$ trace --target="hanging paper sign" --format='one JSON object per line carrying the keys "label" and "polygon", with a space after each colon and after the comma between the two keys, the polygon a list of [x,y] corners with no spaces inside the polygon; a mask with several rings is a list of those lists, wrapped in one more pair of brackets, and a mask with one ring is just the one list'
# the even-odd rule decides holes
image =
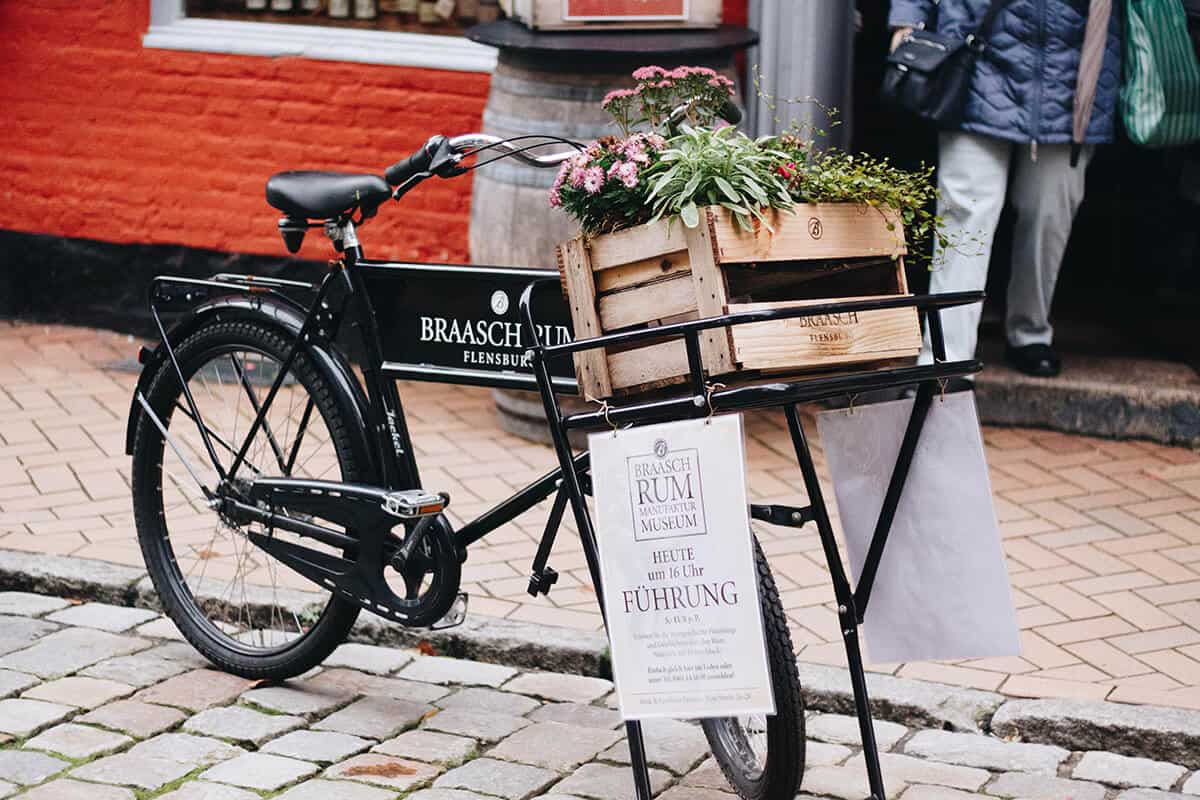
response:
{"label": "hanging paper sign", "polygon": [[589,436],[603,594],[619,705],[624,719],[716,717],[774,713],[748,513],[740,415],[703,419],[596,434]]}
{"label": "hanging paper sign", "polygon": [[[923,427],[874,582],[864,621],[865,647],[873,663],[1020,655],[1020,642],[1010,586],[998,528],[973,393],[961,391],[933,401]],[[860,575],[913,405],[910,399],[817,414],[818,429],[834,486],[852,572]]]}
{"label": "hanging paper sign", "polygon": [[688,20],[689,0],[563,0],[563,20],[568,21],[594,21],[647,20]]}

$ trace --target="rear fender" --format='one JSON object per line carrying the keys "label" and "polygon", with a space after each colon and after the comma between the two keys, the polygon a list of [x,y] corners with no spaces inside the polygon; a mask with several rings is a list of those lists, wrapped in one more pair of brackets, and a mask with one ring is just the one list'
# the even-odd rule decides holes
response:
{"label": "rear fender", "polygon": [[[167,335],[173,349],[206,323],[236,319],[250,319],[267,323],[291,338],[298,336],[305,319],[305,311],[276,298],[259,295],[230,294],[211,299],[189,311],[168,330]],[[364,391],[343,354],[333,344],[311,339],[303,344],[304,350],[317,371],[333,388],[335,400],[340,411],[349,422],[349,434],[362,463],[366,465],[372,478],[379,479],[380,471],[368,438],[369,405]],[[126,454],[132,455],[137,425],[144,412],[137,400],[138,394],[146,392],[154,376],[169,360],[166,346],[161,342],[153,349],[144,349],[138,358],[143,365],[131,403],[126,434]]]}

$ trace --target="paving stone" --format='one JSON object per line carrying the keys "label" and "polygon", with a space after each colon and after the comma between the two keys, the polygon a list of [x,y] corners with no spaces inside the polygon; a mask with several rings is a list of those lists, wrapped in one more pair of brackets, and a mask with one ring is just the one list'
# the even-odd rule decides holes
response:
{"label": "paving stone", "polygon": [[326,669],[318,675],[304,682],[303,686],[329,692],[343,692],[352,695],[361,695],[387,697],[421,703],[431,703],[451,693],[452,689],[429,683],[378,676],[346,669]]}
{"label": "paving stone", "polygon": [[40,680],[35,676],[10,670],[0,669],[0,699],[9,697],[37,684]]}
{"label": "paving stone", "polygon": [[528,715],[529,719],[539,722],[556,722],[583,727],[606,729],[614,729],[622,724],[620,713],[615,710],[598,706],[569,703],[549,703],[542,706]]}
{"label": "paving stone", "polygon": [[[668,719],[650,719],[642,722],[647,760],[652,765],[664,767],[678,775],[684,774],[700,763],[709,752],[707,739],[699,725]],[[627,741],[622,740],[604,753],[603,758],[627,765],[630,761]]]}
{"label": "paving stone", "polygon": [[57,625],[43,620],[20,616],[0,616],[0,655],[18,651],[28,647],[41,638],[58,629]]}
{"label": "paving stone", "polygon": [[[866,773],[861,767],[841,766],[839,767],[816,767],[806,770],[803,777],[801,797],[808,797],[808,794],[834,797],[840,800],[860,800],[871,795]],[[885,772],[885,784],[888,800],[898,797],[908,786],[903,781]]]}
{"label": "paving stone", "polygon": [[1180,800],[1180,795],[1176,793],[1171,793],[1155,789],[1141,788],[1132,788],[1124,791],[1117,795],[1116,800]]}
{"label": "paving stone", "polygon": [[1063,800],[1068,797],[1072,800],[1103,800],[1106,793],[1105,788],[1099,784],[1039,775],[1010,772],[999,775],[986,789],[989,794],[1009,798],[1022,798],[1022,800]]}
{"label": "paving stone", "polygon": [[397,675],[402,678],[436,684],[447,684],[478,685],[498,687],[517,674],[517,670],[493,664],[436,656],[418,656]]}
{"label": "paving stone", "polygon": [[[982,769],[919,759],[911,756],[892,753],[880,753],[881,770],[888,783],[898,781],[908,784],[918,783],[931,784],[972,791],[978,791],[991,777],[991,773]],[[865,759],[860,753],[844,763],[847,768],[858,771],[865,776],[866,772]]]}
{"label": "paving stone", "polygon": [[308,762],[264,753],[248,753],[215,765],[202,773],[199,778],[218,783],[223,783],[263,791],[275,791],[315,774],[318,770],[317,766]]}
{"label": "paving stone", "polygon": [[121,734],[84,725],[66,723],[47,730],[25,743],[24,748],[57,753],[76,760],[88,759],[113,752],[132,742],[130,738]]}
{"label": "paving stone", "polygon": [[902,796],[901,800],[974,800],[985,797],[985,795],[967,792],[940,786],[920,785],[909,786]]}
{"label": "paving stone", "polygon": [[121,655],[126,655],[143,649],[151,645],[147,640],[91,629],[74,627],[60,630],[43,637],[35,644],[23,650],[11,653],[0,659],[0,667],[33,674],[43,678],[56,678],[70,674],[103,660]]}
{"label": "paving stone", "polygon": [[[412,794],[405,796],[404,800],[489,800],[489,797],[472,792],[455,789],[439,788],[429,788],[420,790]],[[540,795],[537,800],[581,800],[578,798],[566,798],[560,795]]]}
{"label": "paving stone", "polygon": [[18,698],[0,700],[0,732],[22,737],[30,736],[76,712],[76,709],[68,706],[37,700]]}
{"label": "paving stone", "polygon": [[21,795],[21,800],[134,800],[135,795],[131,790],[120,787],[99,785],[92,783],[86,783],[70,779],[60,779],[41,785]]}
{"label": "paving stone", "polygon": [[530,764],[563,772],[570,771],[591,760],[599,753],[614,744],[620,736],[617,732],[571,726],[552,722],[532,724],[503,740],[487,754],[491,757]]}
{"label": "paving stone", "polygon": [[25,592],[0,592],[0,615],[12,615],[36,617],[70,606],[70,602],[57,597],[43,595]]}
{"label": "paving stone", "polygon": [[436,732],[424,729],[418,729],[405,732],[372,748],[372,751],[405,759],[452,765],[457,765],[472,756],[477,751],[477,745],[473,739]]}
{"label": "paving stone", "polygon": [[[1003,695],[955,686],[901,678],[879,673],[867,673],[867,685],[873,708],[877,716],[914,727],[947,727],[962,731],[976,731],[981,729],[1005,700]],[[854,714],[854,703],[847,669],[800,662],[798,666],[800,681],[810,708],[846,714]]]}
{"label": "paving stone", "polygon": [[1189,778],[1180,789],[1186,794],[1193,794],[1200,795],[1200,771],[1198,771]]}
{"label": "paving stone", "polygon": [[350,780],[406,791],[425,785],[442,771],[441,767],[428,764],[375,753],[369,753],[356,756],[326,769],[322,777]]}
{"label": "paving stone", "polygon": [[69,763],[40,752],[20,750],[0,750],[0,780],[25,786],[37,784],[68,767]]}
{"label": "paving stone", "polygon": [[713,758],[709,757],[701,765],[684,777],[682,781],[685,785],[716,789],[723,791],[733,791]]}
{"label": "paving stone", "polygon": [[539,707],[539,702],[523,695],[481,687],[466,687],[437,701],[437,705],[445,709],[461,709],[496,712],[518,716],[522,716]]}
{"label": "paving stone", "polygon": [[314,730],[329,730],[382,740],[394,736],[404,729],[414,726],[428,713],[434,710],[431,706],[383,697],[365,697],[330,715],[313,726]]}
{"label": "paving stone", "polygon": [[51,614],[45,619],[62,624],[92,628],[118,633],[123,632],[157,617],[157,613],[143,609],[111,605],[104,603],[93,602],[69,607]]}
{"label": "paving stone", "polygon": [[85,669],[80,674],[84,676],[110,680],[141,688],[155,684],[188,671],[189,667],[185,664],[144,653],[139,653],[106,660]]}
{"label": "paving stone", "polygon": [[[809,738],[857,747],[861,747],[861,736],[857,717],[838,714],[819,714],[806,721],[806,730]],[[889,750],[908,733],[907,727],[884,720],[875,720],[873,725],[878,748],[882,751]]]}
{"label": "paving stone", "polygon": [[184,724],[183,729],[189,732],[242,743],[249,743],[256,747],[273,738],[304,726],[304,720],[300,717],[278,714],[265,714],[245,707],[233,706],[210,709],[193,716]]}
{"label": "paving stone", "polygon": [[198,669],[171,678],[141,691],[133,698],[144,702],[181,708],[194,712],[200,711],[216,706],[228,704],[252,686],[254,682],[237,676],[211,669]]}
{"label": "paving stone", "polygon": [[196,781],[191,781],[174,791],[160,796],[155,800],[261,800],[261,795],[228,785]]}
{"label": "paving stone", "polygon": [[1200,766],[1200,711],[1185,709],[1078,700],[1009,700],[997,711],[992,720],[992,729],[996,735],[1006,739],[1020,738],[1024,741],[1054,743],[1078,751],[1104,751],[1157,759],[1166,762]]}
{"label": "paving stone", "polygon": [[264,752],[319,763],[333,763],[368,749],[373,744],[370,740],[339,732],[324,731],[297,730],[267,743],[260,750]]}
{"label": "paving stone", "polygon": [[246,751],[217,740],[185,734],[168,733],[137,744],[128,751],[90,762],[73,770],[72,776],[95,782],[132,786],[148,790],[155,790],[196,770],[242,755]]}
{"label": "paving stone", "polygon": [[72,676],[44,683],[25,692],[21,697],[89,709],[94,708],[133,693],[135,687],[122,683],[105,679],[79,676]]}
{"label": "paving stone", "polygon": [[1056,775],[1058,766],[1071,755],[1068,750],[1050,745],[1009,742],[984,735],[927,730],[919,732],[905,744],[904,751],[909,754],[938,761],[1001,771],[1015,771],[1051,775]]}
{"label": "paving stone", "polygon": [[1187,771],[1185,767],[1179,765],[1097,751],[1093,751],[1084,754],[1072,773],[1072,778],[1094,781],[1124,788],[1145,787],[1165,790],[1171,788]]}
{"label": "paving stone", "polygon": [[806,742],[805,751],[805,765],[820,766],[833,766],[843,763],[854,751],[844,745],[810,740]]}
{"label": "paving stone", "polygon": [[288,790],[274,799],[277,800],[336,800],[396,800],[396,791],[344,781],[310,780]]}
{"label": "paving stone", "polygon": [[494,795],[511,800],[522,800],[546,789],[560,777],[557,773],[536,767],[480,757],[443,775],[434,782],[434,788],[460,789]]}
{"label": "paving stone", "polygon": [[100,725],[111,729],[125,732],[139,738],[145,738],[159,734],[176,726],[186,715],[177,709],[145,703],[135,700],[123,700],[100,707],[79,718],[77,721]]}
{"label": "paving stone", "polygon": [[551,701],[564,702],[589,703],[603,697],[612,691],[613,685],[611,681],[592,677],[545,672],[523,674],[506,683],[503,688],[508,691],[531,695]]}
{"label": "paving stone", "polygon": [[348,643],[338,647],[322,664],[327,667],[343,667],[380,675],[386,675],[401,669],[413,660],[413,654],[398,649],[366,644]]}
{"label": "paving stone", "polygon": [[706,788],[687,786],[674,786],[659,796],[659,800],[738,800],[734,794]]}
{"label": "paving stone", "polygon": [[354,693],[313,686],[310,681],[303,684],[286,684],[252,689],[240,695],[243,701],[276,712],[312,718],[325,715],[349,704],[354,698]]}
{"label": "paving stone", "polygon": [[471,711],[463,709],[442,710],[426,719],[422,727],[431,730],[474,738],[486,742],[494,742],[504,738],[531,724],[528,720],[513,715],[482,711]]}
{"label": "paving stone", "polygon": [[133,631],[137,635],[153,639],[169,639],[182,642],[186,641],[176,624],[168,617],[162,616],[140,625]]}
{"label": "paving stone", "polygon": [[0,781],[0,798],[6,798],[15,793],[19,789],[16,785],[4,781]]}
{"label": "paving stone", "polygon": [[[584,765],[554,787],[555,793],[593,798],[597,800],[628,800],[636,795],[631,769],[624,767],[612,766],[592,763]],[[649,769],[651,789],[656,793],[662,791],[670,779],[669,773],[656,769]]]}
{"label": "paving stone", "polygon": [[209,665],[208,660],[201,655],[189,642],[166,642],[143,652],[147,655],[187,664],[191,669],[203,668]]}

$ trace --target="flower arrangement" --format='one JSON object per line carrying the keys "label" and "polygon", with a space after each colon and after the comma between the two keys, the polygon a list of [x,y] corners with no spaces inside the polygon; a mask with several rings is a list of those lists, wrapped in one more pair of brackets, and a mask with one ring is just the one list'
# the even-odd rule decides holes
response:
{"label": "flower arrangement", "polygon": [[[601,104],[613,118],[622,135],[600,139],[563,164],[550,193],[550,205],[573,215],[586,235],[608,233],[677,214],[688,228],[698,225],[700,207],[714,205],[729,209],[741,227],[748,229],[757,223],[769,228],[768,209],[790,210],[798,203],[854,203],[897,210],[903,222],[912,252],[918,252],[931,236],[940,236],[940,222],[929,209],[936,195],[932,168],[909,172],[892,166],[887,159],[815,148],[812,139],[797,131],[755,140],[724,124],[719,113],[735,94],[733,82],[705,66],[670,69],[649,65],[633,72],[634,87],[610,92]],[[673,109],[684,107],[683,119],[672,119]]]}

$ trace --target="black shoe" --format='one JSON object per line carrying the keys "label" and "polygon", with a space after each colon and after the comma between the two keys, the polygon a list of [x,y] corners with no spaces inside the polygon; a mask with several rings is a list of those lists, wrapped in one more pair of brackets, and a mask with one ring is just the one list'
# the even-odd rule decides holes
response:
{"label": "black shoe", "polygon": [[1050,345],[1042,344],[1033,344],[1021,347],[1007,346],[1005,354],[1005,361],[1015,369],[1027,375],[1038,377],[1053,377],[1059,375],[1062,367],[1060,358]]}

